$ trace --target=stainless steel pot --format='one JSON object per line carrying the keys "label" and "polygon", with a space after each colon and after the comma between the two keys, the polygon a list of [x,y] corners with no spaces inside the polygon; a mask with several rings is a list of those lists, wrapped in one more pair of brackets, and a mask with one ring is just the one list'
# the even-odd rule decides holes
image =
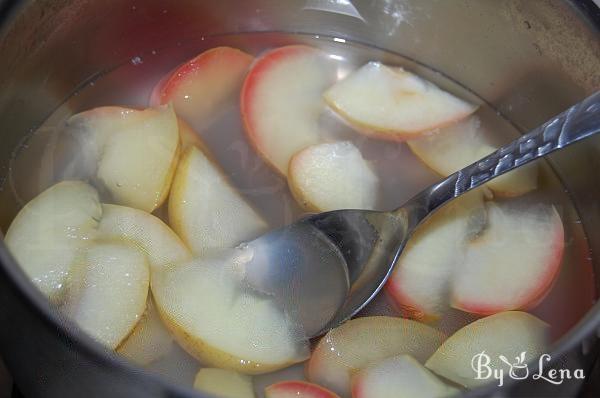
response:
{"label": "stainless steel pot", "polygon": [[[10,158],[25,136],[85,82],[116,65],[157,48],[170,48],[187,38],[226,33],[266,31],[299,32],[340,37],[393,51],[427,64],[468,87],[525,131],[600,88],[600,55],[599,14],[592,1],[470,0],[219,0],[143,0],[76,0],[0,1],[0,182],[7,176]],[[0,241],[0,351],[25,397],[186,397],[194,394],[138,369],[102,349],[58,315],[28,281]],[[550,162],[571,195],[583,221],[595,269],[595,289],[600,290],[600,138],[553,156]],[[558,342],[551,354],[555,361],[589,372],[597,348],[593,348],[600,333],[600,308],[597,304],[580,323]],[[573,380],[557,386],[542,382],[513,382],[501,391],[492,386],[473,391],[467,395],[552,396],[574,395],[581,383]],[[17,210],[17,201],[4,194],[0,206],[0,226],[4,231]],[[135,84],[135,78],[121,84]]]}

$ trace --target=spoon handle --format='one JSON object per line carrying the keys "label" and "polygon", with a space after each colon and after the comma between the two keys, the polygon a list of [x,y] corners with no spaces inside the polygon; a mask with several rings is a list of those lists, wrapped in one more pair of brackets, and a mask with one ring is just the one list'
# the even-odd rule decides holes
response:
{"label": "spoon handle", "polygon": [[396,211],[410,214],[410,223],[415,226],[437,209],[449,201],[468,191],[478,187],[499,176],[525,164],[600,132],[600,90],[547,122],[499,149],[493,153],[460,170],[418,194],[405,205]]}

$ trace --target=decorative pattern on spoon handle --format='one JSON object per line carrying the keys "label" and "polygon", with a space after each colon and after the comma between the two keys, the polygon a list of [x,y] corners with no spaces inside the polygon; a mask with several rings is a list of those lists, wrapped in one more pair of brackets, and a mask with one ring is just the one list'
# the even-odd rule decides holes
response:
{"label": "decorative pattern on spoon handle", "polygon": [[600,132],[600,92],[596,92],[581,102],[573,106],[544,124],[491,154],[451,175],[444,180],[421,193],[410,201],[413,213],[414,222],[418,223],[432,212],[447,202],[469,190],[476,188],[497,177],[515,168],[527,163]]}

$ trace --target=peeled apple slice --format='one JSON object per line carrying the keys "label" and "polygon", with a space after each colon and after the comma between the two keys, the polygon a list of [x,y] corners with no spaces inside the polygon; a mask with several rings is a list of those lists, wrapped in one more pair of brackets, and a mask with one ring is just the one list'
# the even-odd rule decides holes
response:
{"label": "peeled apple slice", "polygon": [[247,137],[259,154],[277,171],[283,175],[287,174],[289,161],[292,156],[301,149],[321,141],[319,118],[325,107],[321,95],[336,79],[335,66],[323,51],[304,45],[292,45],[277,48],[266,53],[256,60],[245,79],[241,95],[241,111]]}
{"label": "peeled apple slice", "polygon": [[[427,165],[436,172],[445,177],[486,156],[498,149],[488,143],[480,119],[473,116],[443,128],[438,131],[407,142],[412,151]],[[517,196],[533,190],[537,188],[538,170],[534,163],[510,172],[491,181],[486,185],[496,194],[502,196]]]}
{"label": "peeled apple slice", "polygon": [[251,377],[234,371],[216,368],[202,368],[197,374],[194,381],[194,388],[204,393],[221,398],[254,398],[253,382]]}
{"label": "peeled apple slice", "polygon": [[123,343],[118,347],[117,352],[137,364],[145,366],[167,355],[170,351],[174,343],[173,339],[171,335],[164,325],[156,309],[152,299],[149,297],[147,301],[145,312],[131,333]]}
{"label": "peeled apple slice", "polygon": [[170,224],[174,230],[192,250],[196,255],[201,255],[213,250],[235,247],[241,243],[259,236],[267,230],[267,224],[262,218],[240,195],[231,185],[224,173],[203,152],[191,146],[184,154],[177,169],[169,201],[169,216]]}
{"label": "peeled apple slice", "polygon": [[152,271],[160,271],[174,264],[191,259],[191,255],[188,249],[175,233],[163,222],[159,218],[141,210],[123,206],[103,204],[103,216],[98,228],[98,235],[101,239],[122,241],[130,243],[147,256]]}
{"label": "peeled apple slice", "polygon": [[349,396],[351,391],[350,379],[353,373],[359,370],[389,357],[404,354],[410,355],[422,363],[438,348],[444,339],[443,334],[429,326],[412,320],[392,317],[374,316],[353,319],[327,333],[320,341],[313,353],[307,366],[307,377],[309,381],[316,383],[329,389],[344,397]]}
{"label": "peeled apple slice", "polygon": [[377,62],[370,62],[334,85],[325,92],[324,97],[330,107],[361,132],[374,135],[379,138],[391,140],[403,140],[413,138],[424,132],[450,124],[467,116],[475,111],[476,107],[442,90],[433,84],[399,67],[393,68]]}
{"label": "peeled apple slice", "polygon": [[409,355],[402,355],[386,359],[361,371],[352,378],[352,398],[438,398],[452,396],[458,393],[458,389],[448,386]]}
{"label": "peeled apple slice", "polygon": [[485,315],[507,310],[531,308],[539,303],[547,294],[560,270],[564,248],[564,233],[562,221],[554,206],[542,204],[529,205],[506,202],[501,204],[487,203],[487,224],[485,230],[468,245],[464,259],[453,271],[451,290],[451,301],[453,306],[464,311]]}
{"label": "peeled apple slice", "polygon": [[318,385],[302,381],[297,381],[284,381],[268,386],[265,390],[265,397],[268,398],[339,398],[338,395]]}
{"label": "peeled apple slice", "polygon": [[65,311],[78,325],[82,329],[98,341],[114,350],[132,331],[144,312],[149,288],[149,268],[145,256],[133,247],[121,244],[105,244],[99,243],[93,245],[88,249],[81,267],[82,276],[81,284],[70,295]]}
{"label": "peeled apple slice", "polygon": [[[534,316],[524,312],[510,311],[483,318],[464,327],[448,338],[424,365],[439,375],[466,387],[471,388],[488,383],[491,379],[482,377],[487,370],[484,366],[489,366],[491,370],[503,370],[505,375],[509,375],[510,367],[500,358],[503,357],[516,366],[517,372],[528,363],[547,351],[549,340],[549,325]],[[481,360],[481,372],[479,380],[476,372],[472,366],[477,364]]]}
{"label": "peeled apple slice", "polygon": [[162,318],[181,346],[203,363],[248,374],[259,374],[274,371],[304,360],[310,355],[308,344],[302,332],[275,303],[273,298],[250,291],[239,272],[243,264],[235,254],[239,250],[230,250],[174,266],[152,278],[152,291]]}
{"label": "peeled apple slice", "polygon": [[380,187],[380,182],[378,177],[353,143],[345,141],[343,142],[327,143],[311,146],[295,154],[290,161],[288,176],[288,181],[291,190],[298,203],[307,211],[319,212],[343,209],[362,209],[371,210],[375,208]]}
{"label": "peeled apple slice", "polygon": [[236,98],[247,71],[254,58],[250,55],[232,47],[216,47],[202,53],[178,67],[159,82],[154,89],[150,102],[154,106],[161,104],[172,103],[176,112],[188,122],[196,126],[207,124],[228,99]]}
{"label": "peeled apple slice", "polygon": [[128,206],[151,212],[162,204],[167,197],[180,150],[180,143],[177,118],[171,106],[163,106],[144,110],[136,110],[118,107],[100,107],[75,115],[67,121],[66,134],[78,140],[81,146],[70,168],[81,168],[86,171],[79,172],[80,179],[94,177],[111,196],[113,201],[117,204]]}
{"label": "peeled apple slice", "polygon": [[32,282],[54,303],[60,303],[68,289],[73,265],[78,255],[89,243],[93,238],[103,211],[96,190],[86,183],[75,181],[63,181],[49,188],[30,201],[17,215],[11,224],[6,234],[5,241],[6,245]]}

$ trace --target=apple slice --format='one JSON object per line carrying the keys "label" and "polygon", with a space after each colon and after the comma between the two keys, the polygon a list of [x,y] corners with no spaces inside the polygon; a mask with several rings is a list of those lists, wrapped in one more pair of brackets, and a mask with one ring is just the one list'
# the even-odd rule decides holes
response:
{"label": "apple slice", "polygon": [[443,334],[427,325],[407,319],[380,316],[370,317],[356,318],[327,333],[320,341],[313,353],[307,367],[307,376],[308,380],[328,388],[341,396],[349,396],[351,388],[350,380],[352,373],[386,358],[401,354],[411,355],[422,363],[437,349],[444,339]]}
{"label": "apple slice", "polygon": [[253,60],[252,56],[242,51],[229,47],[217,47],[208,50],[183,64],[170,73],[155,86],[150,101],[151,106],[162,104],[172,103],[178,115],[196,126],[205,125],[223,106],[228,99],[237,98],[236,92],[240,89],[247,71]]}
{"label": "apple slice", "polygon": [[172,337],[164,325],[156,309],[152,299],[149,297],[147,301],[145,312],[131,333],[123,343],[115,350],[120,354],[139,365],[146,366],[167,355],[172,349],[174,342]]}
{"label": "apple slice", "polygon": [[391,275],[384,289],[392,299],[397,308],[406,316],[425,321],[432,321],[440,318],[449,308],[450,283],[451,277],[465,256],[467,242],[481,230],[485,223],[485,209],[483,201],[486,191],[480,189],[468,193],[442,208],[422,225],[418,229],[408,242]]}
{"label": "apple slice", "polygon": [[192,250],[196,254],[201,255],[211,250],[234,247],[243,242],[254,238],[266,231],[267,225],[260,215],[241,197],[231,185],[224,173],[201,151],[191,146],[184,154],[176,171],[169,203],[169,216],[170,224],[175,231]]}
{"label": "apple slice", "polygon": [[101,107],[75,115],[67,121],[66,134],[76,138],[81,147],[72,163],[71,168],[82,167],[85,171],[79,173],[78,177],[85,178],[94,177],[110,194],[114,203],[141,209],[150,212],[160,206],[166,199],[178,159],[180,144],[177,119],[171,105],[143,110],[136,110],[118,107]]}
{"label": "apple slice", "polygon": [[362,156],[358,148],[352,143],[348,141],[320,144],[308,147],[294,155],[289,164],[288,181],[291,191],[298,202],[306,211],[319,212],[342,209],[366,209],[371,210],[375,208],[379,191],[379,179],[368,163]]}
{"label": "apple slice", "polygon": [[152,290],[157,306],[164,321],[182,347],[201,362],[213,366],[237,371],[248,374],[259,374],[273,371],[307,359],[309,352],[308,343],[299,327],[276,304],[272,297],[250,291],[239,272],[245,263],[237,248],[208,256],[172,267],[164,272],[152,275]]}
{"label": "apple slice", "polygon": [[442,209],[416,231],[402,254],[386,286],[386,291],[405,315],[417,319],[429,321],[440,318],[448,309],[449,305],[466,312],[487,315],[503,311],[530,308],[538,304],[549,291],[560,269],[564,245],[564,235],[562,223],[554,207],[547,205],[528,205],[508,202],[498,205],[491,202],[483,206],[481,193],[475,191]]}
{"label": "apple slice", "polygon": [[336,79],[334,63],[320,50],[304,45],[291,45],[271,50],[256,60],[246,78],[241,92],[241,111],[246,133],[255,150],[277,171],[283,175],[287,174],[289,161],[293,154],[306,147],[318,143],[321,139],[319,118],[324,108],[322,94]]}
{"label": "apple slice", "polygon": [[448,385],[443,382],[409,355],[401,355],[386,359],[361,371],[352,378],[352,398],[412,398],[416,397],[433,398],[447,397],[457,394],[459,390]]}
{"label": "apple slice", "polygon": [[103,216],[98,228],[98,236],[102,239],[129,242],[147,256],[152,271],[157,271],[177,263],[191,259],[191,255],[188,249],[174,232],[163,222],[159,218],[140,210],[123,206],[103,204]]}
{"label": "apple slice", "polygon": [[69,279],[75,259],[93,237],[102,214],[102,208],[100,204],[97,191],[86,183],[75,181],[64,181],[52,186],[30,201],[17,215],[12,222],[6,234],[5,243],[30,280],[53,302],[58,304],[62,301],[70,283]]}
{"label": "apple slice", "polygon": [[[424,365],[436,373],[454,382],[469,388],[477,387],[490,381],[489,377],[485,378],[486,369],[484,363],[492,370],[498,371],[502,369],[505,375],[509,374],[510,367],[501,358],[508,359],[509,363],[515,362],[515,365],[522,366],[536,358],[547,350],[549,342],[549,325],[534,316],[524,312],[510,311],[493,315],[476,321],[459,330],[445,341]],[[482,374],[478,375],[472,366],[481,360]],[[482,353],[491,361],[488,363]]]}
{"label": "apple slice", "polygon": [[81,285],[71,291],[64,309],[65,313],[76,322],[78,326],[99,342],[110,348],[114,349],[127,337],[137,324],[145,309],[149,285],[149,267],[145,256],[133,247],[121,244],[107,244],[97,243],[88,248],[83,261],[80,265],[82,274]]}
{"label": "apple slice", "polygon": [[265,390],[265,397],[268,398],[339,398],[338,395],[318,385],[302,381],[284,381],[268,386]]}
{"label": "apple slice", "polygon": [[[436,172],[445,177],[495,151],[497,148],[487,142],[486,133],[481,125],[481,121],[475,116],[473,116],[443,128],[436,132],[407,142],[412,151],[427,165]],[[518,196],[537,188],[538,169],[535,163],[510,172],[489,182],[487,186],[496,194],[502,196]]]}
{"label": "apple slice", "polygon": [[216,368],[202,368],[197,374],[194,381],[194,388],[197,390],[209,395],[221,398],[255,398],[252,377],[234,371]]}
{"label": "apple slice", "polygon": [[467,116],[475,111],[477,107],[462,100],[440,89],[433,84],[399,67],[392,68],[377,62],[370,62],[331,87],[324,95],[326,102],[339,114],[359,131],[387,140],[403,140],[413,138],[424,132],[450,124]]}
{"label": "apple slice", "polygon": [[464,311],[485,315],[508,310],[529,308],[539,303],[550,289],[560,269],[564,247],[564,232],[561,219],[554,206],[541,204],[521,204],[508,202],[500,204],[487,203],[487,228],[468,245],[465,258],[455,269],[452,279],[452,306]]}
{"label": "apple slice", "polygon": [[141,209],[150,212],[160,206],[166,199],[177,163],[180,144],[177,119],[171,106],[136,112],[146,112],[147,116],[142,122],[129,123],[115,134],[110,134],[103,149],[98,166],[97,176],[111,194],[116,203]]}

